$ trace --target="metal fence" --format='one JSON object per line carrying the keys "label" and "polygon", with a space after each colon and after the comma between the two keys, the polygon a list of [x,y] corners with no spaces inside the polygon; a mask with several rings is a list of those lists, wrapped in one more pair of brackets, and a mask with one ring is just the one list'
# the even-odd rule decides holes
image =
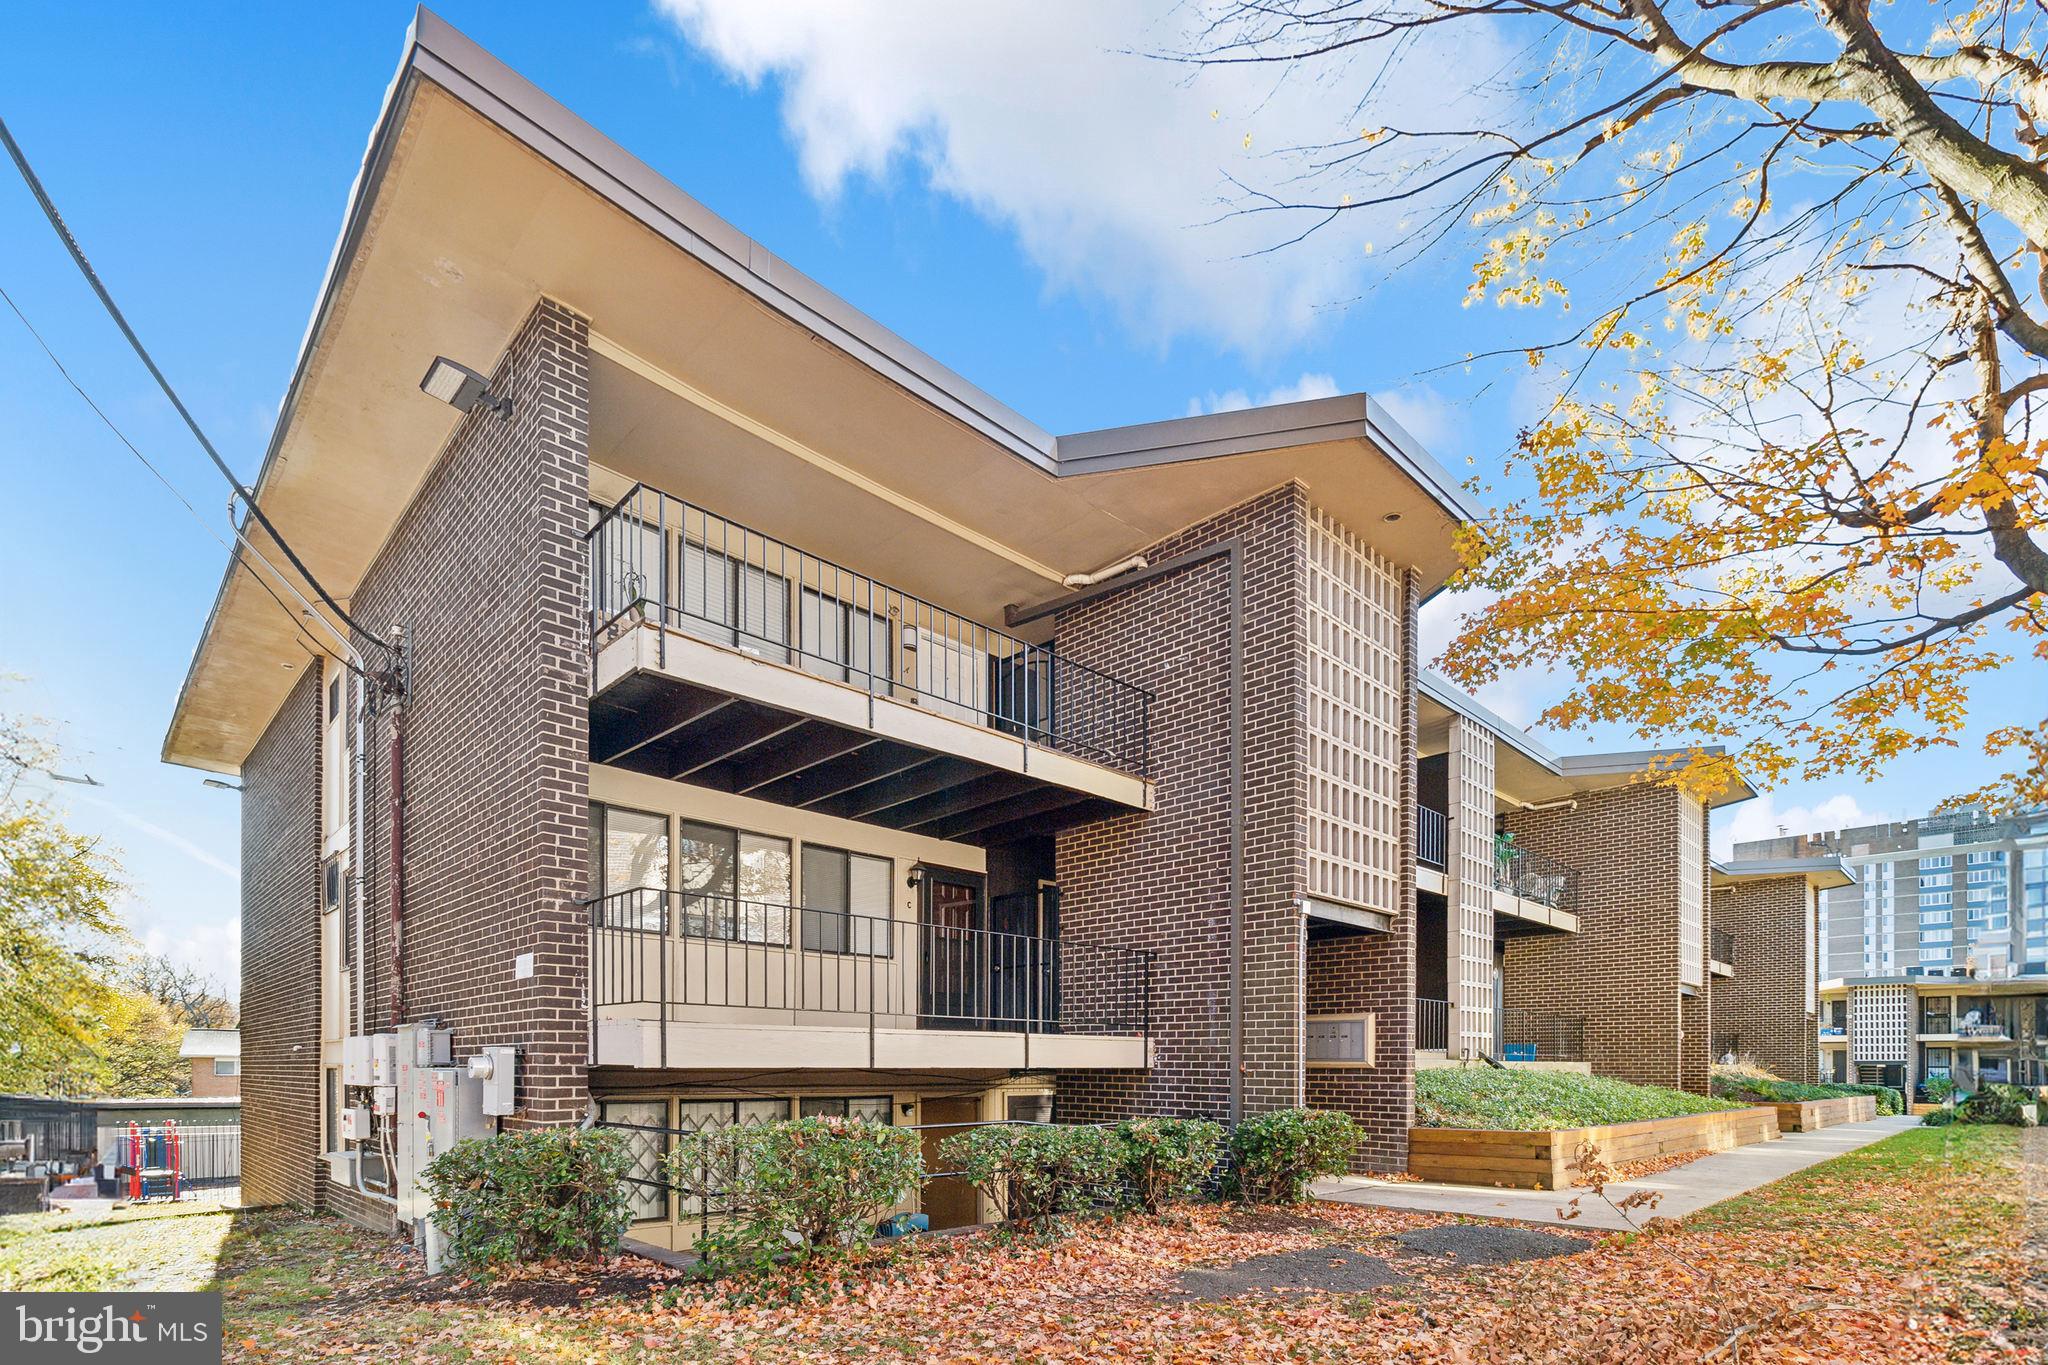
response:
{"label": "metal fence", "polygon": [[1571,910],[1575,903],[1576,871],[1563,863],[1515,844],[1496,840],[1494,887],[1555,910]]}
{"label": "metal fence", "polygon": [[589,952],[592,1012],[647,1006],[663,1022],[689,1017],[684,1011],[777,1010],[826,1026],[968,1029],[1033,1033],[1149,1034],[1153,952],[1044,937],[812,909],[714,894],[641,889],[617,892],[589,902]]}
{"label": "metal fence", "polygon": [[964,617],[643,484],[637,484],[587,532],[591,579],[590,619],[594,651],[623,623],[638,618],[871,692],[915,701],[931,710],[1143,776],[1148,770],[1150,692],[1136,685]]}
{"label": "metal fence", "polygon": [[1498,1010],[1496,1023],[1498,1050],[1503,1061],[1585,1062],[1584,1018],[1580,1016],[1522,1008],[1509,1007]]}
{"label": "metal fence", "polygon": [[1420,805],[1417,809],[1417,856],[1420,863],[1442,870],[1447,868],[1447,824],[1445,812]]}
{"label": "metal fence", "polygon": [[[240,1184],[241,1142],[242,1128],[238,1125],[186,1125],[167,1123],[103,1125],[97,1129],[98,1163],[103,1168],[176,1171],[178,1194],[218,1198],[235,1190]],[[127,1176],[116,1176],[116,1197],[129,1197],[133,1191]]]}
{"label": "metal fence", "polygon": [[1448,1048],[1449,1004],[1448,1000],[1418,997],[1415,1001],[1415,1049],[1425,1051],[1442,1051]]}

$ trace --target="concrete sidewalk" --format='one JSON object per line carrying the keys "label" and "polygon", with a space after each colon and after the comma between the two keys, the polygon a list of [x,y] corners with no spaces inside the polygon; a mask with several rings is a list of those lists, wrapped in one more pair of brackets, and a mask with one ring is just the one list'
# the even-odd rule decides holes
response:
{"label": "concrete sidewalk", "polygon": [[[1617,1202],[1635,1190],[1655,1190],[1663,1196],[1654,1210],[1636,1210],[1637,1220],[1659,1217],[1678,1218],[1919,1125],[1918,1117],[1889,1115],[1865,1123],[1844,1125],[1811,1133],[1797,1133],[1715,1154],[1645,1179],[1609,1185],[1608,1195]],[[1312,1191],[1317,1197],[1335,1202],[1551,1224],[1567,1223],[1598,1228],[1627,1229],[1629,1222],[1602,1200],[1589,1196],[1581,1201],[1579,1217],[1567,1219],[1561,1214],[1580,1191],[1520,1190],[1423,1182],[1378,1182],[1359,1176],[1317,1182]]]}

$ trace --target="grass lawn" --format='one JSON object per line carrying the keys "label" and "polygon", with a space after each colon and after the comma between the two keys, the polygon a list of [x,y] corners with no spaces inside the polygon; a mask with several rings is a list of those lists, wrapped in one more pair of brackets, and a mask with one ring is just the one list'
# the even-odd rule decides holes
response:
{"label": "grass lawn", "polygon": [[[1089,1224],[1053,1247],[978,1235],[922,1239],[885,1261],[829,1278],[807,1304],[769,1292],[753,1303],[637,1261],[541,1269],[491,1285],[422,1276],[409,1252],[336,1221],[262,1213],[139,1222],[123,1231],[141,1241],[219,1229],[229,1359],[250,1362],[338,1359],[449,1361],[705,1360],[770,1362],[1192,1360],[1586,1362],[2023,1360],[2040,1326],[2019,1309],[2024,1227],[2016,1129],[1915,1129],[1686,1220],[1629,1236],[1560,1228],[1565,1256],[1491,1267],[1424,1253],[1395,1240],[1464,1220],[1332,1204],[1291,1212],[1196,1209],[1174,1218]],[[1243,1262],[1284,1252],[1336,1278],[1365,1258],[1384,1271],[1372,1290],[1214,1293],[1181,1278],[1198,1267],[1237,1267],[1224,1283],[1261,1282]],[[10,1236],[16,1266],[68,1260],[77,1230]]]}
{"label": "grass lawn", "polygon": [[1741,1104],[1658,1087],[1637,1085],[1576,1073],[1464,1067],[1426,1069],[1416,1073],[1416,1121],[1419,1126],[1496,1130],[1541,1130],[1596,1126],[1741,1108]]}
{"label": "grass lawn", "polygon": [[43,1213],[0,1217],[0,1292],[121,1290],[126,1289],[186,1290],[206,1287],[215,1277],[217,1261],[234,1217],[218,1204],[190,1203],[177,1205],[149,1205],[84,1217],[69,1213]]}

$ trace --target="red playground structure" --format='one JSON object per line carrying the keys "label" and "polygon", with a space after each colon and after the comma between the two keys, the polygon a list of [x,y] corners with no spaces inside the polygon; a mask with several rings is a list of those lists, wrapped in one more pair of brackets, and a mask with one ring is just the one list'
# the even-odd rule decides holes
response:
{"label": "red playground structure", "polygon": [[120,1145],[122,1149],[117,1177],[126,1180],[128,1198],[132,1202],[159,1200],[175,1201],[181,1197],[183,1166],[183,1143],[174,1120],[161,1127],[145,1129],[131,1121]]}

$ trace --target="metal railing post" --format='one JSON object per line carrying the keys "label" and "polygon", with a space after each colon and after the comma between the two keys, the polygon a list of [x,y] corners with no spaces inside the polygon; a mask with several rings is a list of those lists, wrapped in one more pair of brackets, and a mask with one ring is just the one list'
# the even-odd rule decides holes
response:
{"label": "metal railing post", "polygon": [[674,937],[670,931],[665,892],[663,912],[660,922],[660,945],[658,953],[658,997],[659,1058],[662,1069],[667,1070],[667,1056],[669,996],[670,946]]}

